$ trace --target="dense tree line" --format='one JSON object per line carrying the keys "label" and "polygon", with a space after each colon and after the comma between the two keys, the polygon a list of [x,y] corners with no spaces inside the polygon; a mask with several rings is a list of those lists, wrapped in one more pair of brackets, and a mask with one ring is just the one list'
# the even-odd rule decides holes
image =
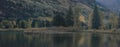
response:
{"label": "dense tree line", "polygon": [[16,19],[12,20],[7,20],[9,19],[5,20],[5,19],[0,21],[0,28],[6,28],[4,29],[9,28],[35,28],[48,27],[56,26],[57,27],[61,26],[68,27],[73,25],[73,20],[69,19],[71,18],[67,19],[64,19],[69,17],[64,17],[63,16],[58,14],[57,16],[56,14],[55,18],[54,16],[52,21],[44,20],[46,21],[44,21],[37,18],[25,19],[20,19],[14,20]]}
{"label": "dense tree line", "polygon": [[39,23],[36,21],[33,22],[28,20],[17,20],[19,21],[15,20],[17,21],[4,20],[0,22],[0,28],[38,28],[39,27]]}
{"label": "dense tree line", "polygon": [[[69,26],[69,25],[72,25],[74,23],[72,22],[71,18],[69,18],[70,13],[71,14],[71,12],[68,12],[72,10],[68,10],[65,8],[60,6],[62,4],[57,4],[56,6],[55,4],[52,4],[58,2],[58,1],[51,2],[51,3],[47,1],[42,1],[42,2],[45,2],[45,3],[41,3],[41,1],[38,1],[38,0],[29,0],[29,1],[26,1],[26,0],[18,0],[18,1],[17,0],[0,0],[0,28],[40,28],[40,27],[51,27],[51,26]],[[50,22],[46,20],[44,22],[43,20],[40,20],[36,18],[40,17],[41,15],[42,17],[55,17],[53,18],[54,20],[52,22]],[[46,5],[47,3],[46,2],[48,2],[50,5]],[[59,6],[58,5],[59,5]],[[58,17],[59,16],[59,17]],[[69,23],[68,23],[69,22]]]}
{"label": "dense tree line", "polygon": [[94,2],[94,7],[92,19],[92,27],[90,28],[95,29],[100,29],[101,25],[101,18],[99,14],[98,9],[96,2]]}
{"label": "dense tree line", "polygon": [[[75,2],[71,2],[71,4],[66,5],[68,6],[61,5],[65,3],[63,3],[57,0],[56,1],[54,0],[48,1],[50,0],[41,1],[43,0],[28,0],[30,1],[22,0],[0,0],[0,28],[38,28],[45,27],[60,26],[68,27],[73,26],[80,26],[84,25],[84,23],[80,23],[79,25],[79,21],[78,18],[80,16],[79,13],[83,13],[78,11],[81,11],[82,8],[78,9],[73,9],[75,8],[69,5],[74,4],[75,4]],[[94,6],[92,5],[94,8],[92,17],[91,22],[92,26],[90,27],[93,29],[99,29],[101,26],[101,20],[98,10],[100,10],[99,7],[98,8],[96,2]],[[53,19],[52,21],[46,20],[39,20],[41,19],[37,17],[52,17]],[[106,25],[112,26],[113,23],[109,23]],[[120,17],[119,16],[118,23],[119,24],[120,22],[119,21]],[[78,8],[82,6],[78,5]],[[119,27],[120,29],[120,25],[118,25],[118,29]],[[86,10],[90,10],[88,9],[86,9]],[[88,14],[83,14],[86,15]],[[69,1],[68,3],[70,3]],[[65,4],[67,4],[66,2]],[[86,8],[82,9],[84,10],[84,9]]]}

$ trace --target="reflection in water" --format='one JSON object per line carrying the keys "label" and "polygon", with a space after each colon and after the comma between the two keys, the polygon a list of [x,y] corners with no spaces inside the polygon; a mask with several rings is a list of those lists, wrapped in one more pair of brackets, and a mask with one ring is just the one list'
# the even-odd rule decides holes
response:
{"label": "reflection in water", "polygon": [[101,39],[99,35],[97,34],[92,34],[91,43],[91,47],[100,47],[100,39]]}
{"label": "reflection in water", "polygon": [[[18,32],[13,32],[7,31],[9,32],[0,32],[0,47],[120,47],[119,43],[120,45],[120,42],[119,35],[116,35],[117,37],[113,36],[115,35],[110,34],[101,34],[85,33],[69,33],[57,34],[41,33],[36,34],[30,33],[32,34],[28,33]],[[114,39],[111,38],[114,37]]]}
{"label": "reflection in water", "polygon": [[54,33],[53,38],[54,47],[71,47],[73,40],[72,41],[72,36],[70,36],[67,34],[55,34]]}

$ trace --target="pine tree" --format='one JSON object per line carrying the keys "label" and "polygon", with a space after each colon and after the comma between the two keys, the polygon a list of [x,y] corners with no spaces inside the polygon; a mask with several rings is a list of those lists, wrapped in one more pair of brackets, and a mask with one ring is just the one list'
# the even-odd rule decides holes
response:
{"label": "pine tree", "polygon": [[3,28],[2,22],[0,22],[0,28]]}
{"label": "pine tree", "polygon": [[38,20],[39,22],[38,18],[37,20],[33,20],[32,25],[31,23],[32,28],[38,28],[39,26]]}
{"label": "pine tree", "polygon": [[64,17],[60,16],[62,15],[58,15],[54,17],[53,20],[53,25],[56,26],[67,26],[65,25],[65,21]]}
{"label": "pine tree", "polygon": [[34,28],[38,28],[39,27],[38,22],[35,22],[34,24]]}
{"label": "pine tree", "polygon": [[120,14],[119,12],[118,23],[118,27],[116,28],[120,28]]}
{"label": "pine tree", "polygon": [[3,28],[10,28],[10,24],[8,20],[3,20],[2,22]]}
{"label": "pine tree", "polygon": [[27,28],[27,24],[25,20],[21,20],[20,22],[19,20],[19,28]]}
{"label": "pine tree", "polygon": [[66,19],[66,26],[73,26],[74,21],[73,20],[73,15],[74,17],[73,12],[73,8],[71,7],[69,7],[68,13],[65,19]]}
{"label": "pine tree", "polygon": [[27,21],[27,28],[31,28],[32,26],[32,21],[33,20],[29,19]]}
{"label": "pine tree", "polygon": [[98,11],[98,8],[96,4],[96,2],[94,2],[94,8],[92,20],[92,29],[100,29],[101,24],[100,21],[101,23],[100,18]]}

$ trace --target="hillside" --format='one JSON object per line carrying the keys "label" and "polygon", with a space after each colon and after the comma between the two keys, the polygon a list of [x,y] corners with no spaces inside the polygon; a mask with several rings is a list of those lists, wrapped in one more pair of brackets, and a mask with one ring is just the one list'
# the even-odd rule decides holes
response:
{"label": "hillside", "polygon": [[[50,26],[51,24],[51,27],[53,23],[54,24],[54,22],[53,21],[57,21],[53,19],[55,18],[59,18],[56,20],[60,20],[62,23],[63,21],[65,22],[63,25],[63,22],[62,25],[69,26],[69,25],[72,26],[73,24],[73,17],[75,17],[75,15],[80,16],[80,14],[85,18],[82,18],[82,22],[83,21],[87,23],[89,19],[89,17],[92,13],[93,12],[93,8],[94,2],[91,0],[0,0],[0,21],[1,25],[6,25],[5,26],[7,28],[10,26],[8,25],[14,25],[12,24],[16,25],[13,27],[18,27],[19,25],[19,29],[20,28],[24,26],[24,28],[27,27],[32,27],[30,26],[34,27],[39,26],[39,27]],[[108,15],[114,13],[112,12],[108,9],[103,6],[98,2],[97,1],[98,7],[98,9],[101,16],[103,16],[103,15],[108,18],[110,16]],[[58,16],[61,18],[56,17]],[[56,25],[56,23],[58,24],[57,22],[55,22]],[[3,26],[1,26],[3,27],[5,27]]]}
{"label": "hillside", "polygon": [[17,18],[15,17],[20,18],[24,18],[22,17],[26,18],[24,17],[28,18],[26,17],[31,17],[46,16],[54,16],[58,13],[60,13],[64,15],[66,15],[66,14],[68,11],[70,6],[74,6],[76,4],[81,4],[87,6],[92,6],[92,1],[90,0],[0,0],[0,15],[7,18],[7,17],[12,18]]}

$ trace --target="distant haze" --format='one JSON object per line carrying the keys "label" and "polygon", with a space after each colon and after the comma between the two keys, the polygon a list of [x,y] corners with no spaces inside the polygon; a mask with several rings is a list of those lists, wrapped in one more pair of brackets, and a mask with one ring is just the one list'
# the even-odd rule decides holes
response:
{"label": "distant haze", "polygon": [[117,11],[119,10],[120,12],[120,0],[98,0],[97,1],[101,3],[99,4],[101,4],[112,10]]}

